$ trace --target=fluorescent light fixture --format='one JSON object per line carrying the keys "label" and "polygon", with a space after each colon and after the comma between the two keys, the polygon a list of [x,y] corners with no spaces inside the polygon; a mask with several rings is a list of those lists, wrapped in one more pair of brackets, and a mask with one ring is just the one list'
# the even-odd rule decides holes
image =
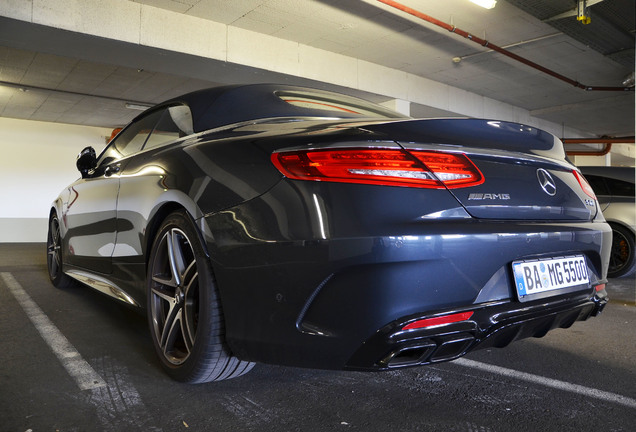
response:
{"label": "fluorescent light fixture", "polygon": [[493,9],[496,5],[497,1],[495,0],[469,0],[472,2],[484,8],[489,9]]}
{"label": "fluorescent light fixture", "polygon": [[128,101],[125,105],[125,107],[129,109],[136,110],[144,111],[149,108],[150,108],[150,106],[133,103],[128,103]]}

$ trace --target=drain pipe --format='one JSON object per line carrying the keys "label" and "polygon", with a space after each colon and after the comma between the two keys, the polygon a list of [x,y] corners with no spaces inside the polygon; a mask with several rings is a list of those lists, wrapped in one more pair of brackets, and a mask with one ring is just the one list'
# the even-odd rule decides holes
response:
{"label": "drain pipe", "polygon": [[601,150],[585,151],[581,150],[573,151],[566,150],[566,154],[569,156],[604,156],[610,153],[612,147],[612,143],[605,143]]}
{"label": "drain pipe", "polygon": [[465,38],[504,55],[542,72],[567,83],[575,87],[588,91],[633,91],[634,87],[610,87],[588,86],[551,70],[498,46],[447,23],[441,21],[428,15],[411,8],[393,0],[377,0],[380,2],[428,22]]}
{"label": "drain pipe", "polygon": [[562,141],[565,144],[610,144],[614,143],[616,144],[620,143],[635,144],[635,137],[623,137],[609,138],[603,137],[601,138],[563,138]]}
{"label": "drain pipe", "polygon": [[601,150],[591,151],[585,151],[581,150],[571,151],[566,150],[566,153],[571,156],[603,156],[611,152],[612,144],[625,143],[635,144],[635,137],[622,137],[620,138],[565,138],[561,140],[565,144],[603,144],[604,146]]}

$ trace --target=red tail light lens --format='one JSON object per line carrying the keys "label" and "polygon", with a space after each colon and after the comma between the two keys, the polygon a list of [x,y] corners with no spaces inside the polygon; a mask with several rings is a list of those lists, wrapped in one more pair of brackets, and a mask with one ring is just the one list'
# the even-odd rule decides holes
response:
{"label": "red tail light lens", "polygon": [[291,179],[383,185],[394,186],[427,188],[462,187],[472,186],[483,183],[484,179],[480,171],[465,154],[458,153],[448,153],[424,151],[410,151],[391,149],[354,149],[337,149],[297,151],[275,153],[270,157],[273,163],[283,175]]}
{"label": "red tail light lens", "polygon": [[575,170],[573,173],[584,192],[586,194],[595,200],[597,200],[595,193],[590,185],[587,181],[579,172]]}
{"label": "red tail light lens", "polygon": [[448,153],[417,151],[409,152],[414,156],[444,184],[447,188],[475,186],[484,182],[484,178],[481,172],[465,154],[459,153]]}
{"label": "red tail light lens", "polygon": [[472,316],[474,312],[470,311],[469,312],[465,312],[431,318],[419,320],[413,322],[403,327],[402,330],[407,330],[416,329],[434,326],[447,324],[459,322],[468,320]]}

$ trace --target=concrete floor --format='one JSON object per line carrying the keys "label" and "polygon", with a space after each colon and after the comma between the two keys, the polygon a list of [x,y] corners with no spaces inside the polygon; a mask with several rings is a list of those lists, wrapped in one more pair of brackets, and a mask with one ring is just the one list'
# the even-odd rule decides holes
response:
{"label": "concrete floor", "polygon": [[[633,431],[636,423],[636,291],[634,278],[613,280],[608,287],[612,300],[602,315],[564,330],[555,330],[542,339],[521,340],[504,349],[478,351],[455,362],[382,373],[368,373],[308,370],[258,364],[250,374],[235,380],[202,385],[186,385],[174,382],[164,375],[155,357],[144,317],[94,291],[79,287],[57,291],[48,281],[45,260],[45,247],[41,244],[0,244],[0,432],[47,431],[412,431]],[[50,322],[65,338],[94,371],[104,385],[81,390],[29,319],[34,309],[20,303],[14,285],[19,286]]]}

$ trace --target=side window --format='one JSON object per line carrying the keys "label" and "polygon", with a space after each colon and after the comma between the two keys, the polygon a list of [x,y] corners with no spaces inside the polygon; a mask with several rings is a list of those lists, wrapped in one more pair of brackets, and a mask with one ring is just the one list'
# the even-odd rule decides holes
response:
{"label": "side window", "polygon": [[169,142],[193,133],[192,117],[189,107],[182,105],[170,107],[164,111],[158,123],[145,144],[144,149],[156,147],[164,143]]}
{"label": "side window", "polygon": [[606,185],[603,177],[592,175],[585,175],[586,180],[589,182],[596,195],[601,196],[607,195],[611,195]]}
{"label": "side window", "polygon": [[118,135],[108,146],[99,158],[98,165],[110,163],[114,160],[118,160],[141,150],[148,136],[164,111],[157,111],[146,116],[131,124]]}
{"label": "side window", "polygon": [[630,183],[625,181],[617,180],[618,179],[605,178],[608,185],[611,195],[615,196],[634,197],[635,193],[635,188],[634,183]]}

